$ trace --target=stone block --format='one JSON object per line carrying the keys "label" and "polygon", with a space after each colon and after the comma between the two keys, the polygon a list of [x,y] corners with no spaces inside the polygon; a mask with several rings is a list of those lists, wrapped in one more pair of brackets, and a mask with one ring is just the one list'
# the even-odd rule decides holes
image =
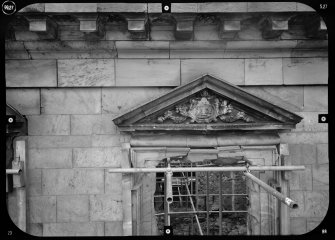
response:
{"label": "stone block", "polygon": [[80,196],[73,195],[71,196],[57,196],[57,222],[88,222],[89,220],[89,202],[88,197],[89,196],[85,195]]}
{"label": "stone block", "polygon": [[102,222],[84,222],[76,223],[72,222],[74,223],[53,223],[43,224],[43,236],[104,236],[104,223]]}
{"label": "stone block", "polygon": [[305,86],[304,89],[304,111],[313,111],[315,112],[328,111],[328,87],[326,86]]}
{"label": "stone block", "polygon": [[224,2],[219,3],[212,2],[208,3],[198,3],[198,12],[247,12],[247,2],[242,2],[238,3],[232,2],[228,2],[222,3]]}
{"label": "stone block", "polygon": [[329,147],[328,144],[317,144],[317,163],[320,164],[329,163],[329,149],[328,151]]}
{"label": "stone block", "polygon": [[116,86],[180,86],[180,60],[167,60],[163,59],[159,60],[148,60],[144,59],[138,60],[131,60],[118,59],[116,62]]}
{"label": "stone block", "polygon": [[329,164],[327,163],[328,164],[323,164],[321,165],[317,164],[313,165],[313,190],[329,190]]}
{"label": "stone block", "polygon": [[285,85],[298,85],[319,84],[328,84],[328,58],[283,58],[283,76]]}
{"label": "stone block", "polygon": [[311,217],[321,217],[323,218],[326,214],[328,210],[329,202],[329,191],[316,191],[310,192],[310,191],[305,193],[305,202],[306,216]]}
{"label": "stone block", "polygon": [[41,97],[42,113],[47,114],[99,114],[101,111],[101,89],[85,89],[79,88],[77,89],[41,89]]}
{"label": "stone block", "polygon": [[66,115],[36,115],[34,116],[27,116],[28,122],[28,134],[31,135],[69,135],[70,133],[70,116]]}
{"label": "stone block", "polygon": [[314,164],[317,162],[317,157],[316,144],[306,144],[300,143],[302,144],[289,144],[289,158],[290,158],[293,165],[297,165]]}
{"label": "stone block", "polygon": [[41,223],[30,223],[28,229],[27,233],[29,233],[31,235],[41,237],[43,236],[43,224]]}
{"label": "stone block", "polygon": [[30,196],[37,196],[41,195],[42,191],[42,180],[41,175],[42,177],[41,169],[28,169],[27,172],[27,177],[26,181],[27,189],[27,195]]}
{"label": "stone block", "polygon": [[312,169],[311,165],[305,165],[305,170],[301,171],[292,171],[290,177],[291,175],[290,184],[290,189],[293,190],[312,190]]}
{"label": "stone block", "polygon": [[82,147],[91,147],[92,141],[90,136],[29,136],[28,139],[28,148],[63,148]]}
{"label": "stone block", "polygon": [[307,232],[313,231],[315,228],[319,226],[322,221],[322,219],[320,218],[308,218],[307,221]]}
{"label": "stone block", "polygon": [[254,95],[272,103],[289,111],[295,112],[299,112],[303,110],[303,102],[304,98],[303,93],[303,87],[287,86],[268,86],[264,87],[256,86],[244,86],[243,89]]}
{"label": "stone block", "polygon": [[147,3],[98,3],[98,12],[146,12],[147,10]]}
{"label": "stone block", "polygon": [[113,221],[111,222],[105,222],[105,236],[122,236],[123,234],[123,222],[121,221]]}
{"label": "stone block", "polygon": [[311,131],[312,132],[328,132],[328,124],[323,124],[318,122],[318,114],[324,114],[328,112],[298,112],[299,115],[304,118],[303,119],[302,122],[303,128],[302,130],[307,132]]}
{"label": "stone block", "polygon": [[126,112],[134,108],[139,105],[143,104],[166,93],[172,89],[170,88],[113,88],[107,89],[102,89],[102,113],[108,113],[118,115]]}
{"label": "stone block", "polygon": [[306,218],[291,218],[290,221],[290,233],[294,235],[299,235],[303,234],[307,232],[307,222]]}
{"label": "stone block", "polygon": [[289,197],[295,201],[296,201],[299,207],[296,209],[291,209],[290,212],[290,217],[303,217],[307,216],[305,214],[306,209],[305,202],[305,192],[303,191],[296,191],[292,190],[291,192],[290,190],[290,195]]}
{"label": "stone block", "polygon": [[245,85],[282,85],[283,83],[282,72],[282,59],[245,59]]}
{"label": "stone block", "polygon": [[118,53],[118,58],[169,58],[169,42],[167,41],[116,41],[115,45]]}
{"label": "stone block", "polygon": [[114,59],[80,59],[76,60],[72,59],[70,60],[58,60],[58,87],[81,87],[104,86],[115,86]]}
{"label": "stone block", "polygon": [[120,146],[121,144],[120,140],[120,136],[118,135],[93,135],[92,138],[92,146],[95,147],[111,147]]}
{"label": "stone block", "polygon": [[73,151],[73,161],[74,167],[120,167],[120,162],[122,161],[121,148],[119,147],[110,147],[106,148],[74,148]]}
{"label": "stone block", "polygon": [[12,106],[22,114],[25,115],[35,115],[40,114],[40,90],[38,89],[6,89],[6,103],[10,104]]}
{"label": "stone block", "polygon": [[44,149],[36,148],[38,149],[33,148],[35,149],[29,149],[28,152],[29,156],[29,160],[27,164],[29,169],[44,168],[72,168],[72,149],[68,148],[56,148]]}
{"label": "stone block", "polygon": [[5,65],[6,69],[5,73],[6,81],[6,86],[9,87],[57,87],[57,79],[56,60],[7,60]]}
{"label": "stone block", "polygon": [[116,195],[91,195],[90,198],[90,220],[93,221],[122,221],[122,203],[121,201],[117,201],[114,199]]}
{"label": "stone block", "polygon": [[233,84],[240,85],[244,85],[244,59],[191,59],[189,60],[181,60],[181,76],[182,84],[185,84],[207,73],[229,82]]}
{"label": "stone block", "polygon": [[193,12],[197,12],[197,3],[171,3],[171,13],[178,13]]}
{"label": "stone block", "polygon": [[110,114],[105,114],[101,115],[71,115],[71,135],[83,135],[104,134],[112,134],[116,133],[116,127],[112,121],[115,116],[116,115]]}
{"label": "stone block", "polygon": [[122,179],[122,174],[120,173],[108,173],[108,171],[106,168],[105,173],[105,193],[108,194],[113,194],[115,200],[122,200],[122,183],[121,185]]}
{"label": "stone block", "polygon": [[297,8],[296,3],[297,2],[249,2],[248,5],[247,11],[250,12],[287,12],[296,11]]}
{"label": "stone block", "polygon": [[104,192],[104,173],[103,169],[42,169],[42,193],[45,195],[59,195],[82,194],[98,194]]}
{"label": "stone block", "polygon": [[56,222],[56,197],[54,196],[35,196],[29,198],[29,217],[30,223],[41,223]]}
{"label": "stone block", "polygon": [[281,142],[283,142],[291,144],[296,144],[300,143],[307,144],[311,144],[328,143],[328,132],[292,132],[290,133],[280,133]]}
{"label": "stone block", "polygon": [[78,12],[97,12],[97,3],[45,3],[45,12],[59,13]]}

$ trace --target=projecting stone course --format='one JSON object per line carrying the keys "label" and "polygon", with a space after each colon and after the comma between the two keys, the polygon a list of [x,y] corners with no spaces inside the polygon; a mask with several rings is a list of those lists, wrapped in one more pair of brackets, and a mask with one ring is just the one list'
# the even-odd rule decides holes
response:
{"label": "projecting stone course", "polygon": [[115,200],[116,195],[112,194],[113,195],[91,195],[90,198],[90,220],[93,221],[122,221],[122,205],[121,201]]}
{"label": "projecting stone course", "polygon": [[97,114],[101,113],[101,89],[84,89],[80,88],[78,89],[41,89],[41,97],[42,113],[45,114]]}
{"label": "projecting stone course", "polygon": [[115,134],[116,132],[116,127],[113,122],[112,120],[114,119],[115,115],[111,114],[104,114],[102,115],[71,115],[71,135],[82,135],[103,134]]}
{"label": "projecting stone course", "polygon": [[43,236],[104,236],[104,223],[102,222],[81,222],[77,223],[73,222],[74,223],[53,223],[43,224]]}
{"label": "projecting stone course", "polygon": [[28,152],[29,156],[29,160],[27,164],[29,168],[33,169],[40,168],[72,168],[72,150],[68,148],[57,148],[43,149],[37,148],[39,149],[29,149]]}
{"label": "projecting stone course", "polygon": [[74,148],[73,151],[73,159],[74,167],[105,167],[103,168],[112,167],[120,167],[120,162],[122,161],[121,148],[117,147],[109,147],[107,148]]}
{"label": "projecting stone course", "polygon": [[28,116],[27,118],[29,123],[28,126],[28,131],[29,135],[69,135],[70,133],[70,116],[66,115],[38,115],[40,116],[34,115],[36,116]]}
{"label": "projecting stone course", "polygon": [[7,60],[5,65],[6,69],[5,74],[6,72],[6,86],[9,87],[53,87],[57,86],[57,82],[56,61],[54,60]]}
{"label": "projecting stone course", "polygon": [[56,197],[54,196],[38,196],[34,197],[30,197],[29,200],[29,209],[30,207],[29,213],[30,213],[29,217],[29,221],[32,223],[39,223],[56,222]]}
{"label": "projecting stone course", "polygon": [[115,84],[114,63],[114,59],[83,59],[83,60],[72,59],[70,60],[58,60],[58,87],[78,87],[101,86],[114,86]]}
{"label": "projecting stone course", "polygon": [[191,59],[189,60],[181,60],[181,71],[182,85],[202,76],[205,74],[209,74],[218,78],[229,82],[236,85],[244,85],[244,59]]}
{"label": "projecting stone course", "polygon": [[57,222],[88,222],[89,220],[89,204],[88,195],[80,195],[76,196],[70,195],[68,196],[57,196]]}
{"label": "projecting stone course", "polygon": [[35,115],[40,114],[40,90],[38,89],[6,89],[6,102],[20,112],[21,114],[26,115]]}
{"label": "projecting stone course", "polygon": [[284,12],[288,11],[288,12],[292,11],[296,11],[297,7],[296,4],[298,3],[294,2],[247,2],[248,6],[247,11],[250,12]]}
{"label": "projecting stone course", "polygon": [[55,3],[45,3],[45,12],[97,12],[97,3],[61,3],[63,4]]}
{"label": "projecting stone course", "polygon": [[60,195],[83,194],[96,194],[104,192],[104,173],[103,169],[42,169],[42,191],[43,195]]}
{"label": "projecting stone course", "polygon": [[150,59],[146,60],[118,59],[116,61],[116,86],[180,86],[180,60],[162,60]]}

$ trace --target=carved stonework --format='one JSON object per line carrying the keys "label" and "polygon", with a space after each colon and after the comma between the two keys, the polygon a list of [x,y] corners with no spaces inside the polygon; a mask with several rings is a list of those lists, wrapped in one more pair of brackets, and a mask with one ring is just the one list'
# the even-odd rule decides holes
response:
{"label": "carved stonework", "polygon": [[[246,122],[254,122],[254,120],[244,112],[236,109],[230,104],[228,100],[218,97],[209,94],[207,90],[203,90],[201,93],[201,97],[195,97],[190,99],[189,102],[177,105],[176,105],[174,109],[166,111],[163,115],[158,117],[157,120],[160,123],[164,123],[167,119],[171,119],[175,123],[206,123],[217,122],[220,120],[223,122],[234,122],[238,120],[242,120]],[[186,121],[190,118],[190,122]]]}

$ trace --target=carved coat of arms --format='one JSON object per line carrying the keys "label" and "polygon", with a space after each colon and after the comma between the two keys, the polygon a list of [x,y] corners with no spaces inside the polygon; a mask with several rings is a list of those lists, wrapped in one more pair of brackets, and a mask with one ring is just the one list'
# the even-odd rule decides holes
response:
{"label": "carved coat of arms", "polygon": [[163,115],[157,118],[158,123],[163,123],[167,119],[171,119],[175,123],[181,123],[185,122],[188,123],[187,119],[190,118],[190,123],[206,123],[217,122],[219,119],[223,122],[232,122],[236,121],[240,119],[246,122],[253,122],[252,118],[246,115],[244,112],[234,109],[232,105],[228,103],[228,100],[223,99],[210,95],[206,89],[201,92],[201,97],[193,98],[187,103],[180,104],[176,106],[175,105],[175,109],[166,111]]}

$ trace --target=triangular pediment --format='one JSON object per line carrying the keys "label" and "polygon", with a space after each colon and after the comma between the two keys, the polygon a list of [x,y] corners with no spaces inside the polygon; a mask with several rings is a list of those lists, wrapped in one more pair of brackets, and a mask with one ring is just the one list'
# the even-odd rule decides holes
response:
{"label": "triangular pediment", "polygon": [[206,75],[202,77],[182,86],[176,88],[168,93],[125,114],[114,119],[114,123],[123,131],[148,130],[203,130],[253,130],[290,129],[295,128],[295,125],[303,119],[299,116],[251,94],[244,90],[232,84],[209,75]]}

